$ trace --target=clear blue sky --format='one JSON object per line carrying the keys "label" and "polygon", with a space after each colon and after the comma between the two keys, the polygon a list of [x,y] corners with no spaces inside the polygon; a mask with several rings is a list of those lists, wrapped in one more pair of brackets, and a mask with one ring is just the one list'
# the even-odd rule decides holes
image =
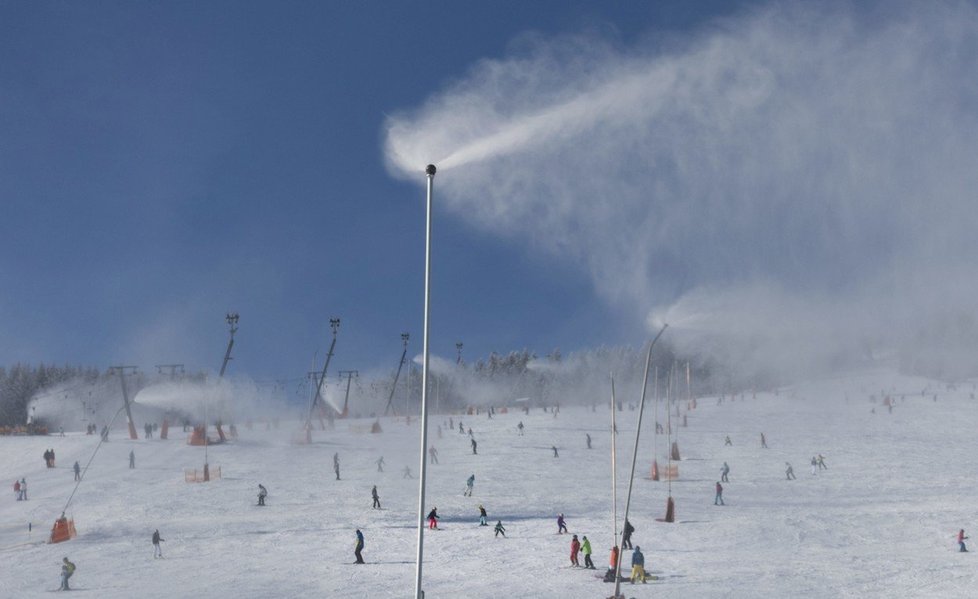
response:
{"label": "clear blue sky", "polygon": [[[225,313],[231,309],[242,315],[232,371],[262,379],[301,377],[329,341],[328,318],[342,318],[334,368],[366,368],[397,363],[401,331],[412,332],[412,351],[420,351],[423,271],[423,175],[413,184],[392,178],[384,166],[381,137],[385,113],[415,107],[482,59],[501,56],[512,39],[529,30],[551,35],[597,29],[624,44],[655,31],[681,33],[735,9],[732,2],[519,2],[0,2],[0,364],[49,362],[91,365],[185,363],[188,369],[218,369],[226,341]],[[497,238],[449,216],[435,213],[432,352],[452,357],[458,340],[469,358],[526,347],[538,352],[644,341],[645,331],[623,325],[596,296],[590,279],[573,265],[536,255],[518,240]]]}

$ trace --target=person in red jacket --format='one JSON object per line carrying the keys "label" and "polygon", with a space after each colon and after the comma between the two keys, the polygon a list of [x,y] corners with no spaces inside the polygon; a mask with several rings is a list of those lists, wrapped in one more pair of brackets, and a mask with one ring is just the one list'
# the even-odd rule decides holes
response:
{"label": "person in red jacket", "polygon": [[578,539],[577,535],[573,535],[571,543],[571,547],[570,560],[572,565],[576,567],[580,566],[578,559],[578,554],[580,550],[581,545]]}

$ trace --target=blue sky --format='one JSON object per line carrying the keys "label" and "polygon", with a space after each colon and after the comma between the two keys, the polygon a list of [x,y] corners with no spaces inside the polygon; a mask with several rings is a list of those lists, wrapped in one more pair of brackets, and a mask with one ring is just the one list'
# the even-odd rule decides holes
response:
{"label": "blue sky", "polygon": [[[242,315],[232,371],[266,379],[300,377],[329,342],[328,318],[342,318],[335,367],[363,368],[396,363],[402,330],[412,332],[412,348],[420,350],[423,250],[423,176],[412,182],[394,178],[385,167],[382,144],[384,115],[413,107],[462,76],[480,59],[503,56],[514,39],[530,30],[547,36],[594,31],[625,46],[653,31],[684,32],[731,10],[731,2],[4,2],[0,3],[0,224],[0,364],[49,362],[93,365],[183,363],[190,369],[218,369],[226,340],[225,311]],[[459,340],[469,358],[526,347],[541,353],[605,344],[638,343],[646,336],[596,296],[591,279],[570,261],[534,252],[529,239],[495,234],[441,210],[435,220],[432,350],[451,357]]]}

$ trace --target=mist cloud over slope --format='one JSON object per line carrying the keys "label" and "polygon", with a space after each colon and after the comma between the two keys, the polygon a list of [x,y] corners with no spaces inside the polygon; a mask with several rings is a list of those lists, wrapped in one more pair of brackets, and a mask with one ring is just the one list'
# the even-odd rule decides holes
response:
{"label": "mist cloud over slope", "polygon": [[630,46],[592,33],[551,39],[528,35],[514,42],[507,56],[482,61],[417,108],[389,117],[384,146],[391,171],[420,181],[425,163],[437,164],[438,205],[505,238],[532,239],[533,248],[585,268],[599,296],[635,322],[669,322],[671,341],[713,351],[746,364],[830,363],[840,357],[928,347],[961,354],[956,360],[963,369],[974,368],[976,262],[973,239],[978,219],[974,205],[978,179],[978,15],[972,4],[889,4],[860,12],[840,5],[775,4],[711,24],[688,36],[656,34]]}

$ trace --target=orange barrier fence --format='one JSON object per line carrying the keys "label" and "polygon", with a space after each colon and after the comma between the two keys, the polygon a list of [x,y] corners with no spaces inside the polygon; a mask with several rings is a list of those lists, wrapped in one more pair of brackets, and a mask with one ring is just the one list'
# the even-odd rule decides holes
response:
{"label": "orange barrier fence", "polygon": [[209,468],[199,470],[195,469],[185,469],[185,482],[191,483],[202,482],[206,482],[213,479],[218,479],[222,478],[221,467]]}
{"label": "orange barrier fence", "polygon": [[49,543],[59,543],[68,540],[77,536],[73,519],[69,520],[63,517],[56,520],[51,532]]}

